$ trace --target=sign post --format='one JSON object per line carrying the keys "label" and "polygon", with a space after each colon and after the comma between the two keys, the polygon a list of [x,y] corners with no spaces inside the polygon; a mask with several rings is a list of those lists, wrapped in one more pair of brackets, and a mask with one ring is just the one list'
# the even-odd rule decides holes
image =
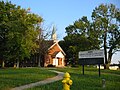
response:
{"label": "sign post", "polygon": [[99,68],[99,78],[100,76],[100,64],[98,64]]}
{"label": "sign post", "polygon": [[99,68],[99,77],[100,75],[100,64],[104,64],[104,50],[91,50],[89,51],[85,51],[79,52],[79,59],[78,63],[83,66],[83,76],[84,74],[84,65],[94,65],[98,64]]}
{"label": "sign post", "polygon": [[83,69],[83,76],[84,74],[84,65],[82,65]]}

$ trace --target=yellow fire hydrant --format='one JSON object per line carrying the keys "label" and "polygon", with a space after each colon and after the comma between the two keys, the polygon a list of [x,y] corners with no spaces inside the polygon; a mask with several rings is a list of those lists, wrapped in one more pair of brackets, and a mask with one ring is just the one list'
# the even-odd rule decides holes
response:
{"label": "yellow fire hydrant", "polygon": [[71,79],[70,81],[70,75],[67,71],[64,75],[62,82],[63,84],[63,90],[70,90],[70,84],[71,86],[73,82],[72,81]]}

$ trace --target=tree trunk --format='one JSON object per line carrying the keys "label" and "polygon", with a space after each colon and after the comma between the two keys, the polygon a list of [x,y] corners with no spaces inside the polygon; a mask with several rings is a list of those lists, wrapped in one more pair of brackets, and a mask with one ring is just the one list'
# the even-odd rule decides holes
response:
{"label": "tree trunk", "polygon": [[108,53],[108,63],[111,63],[112,55],[113,55],[112,51],[111,47]]}
{"label": "tree trunk", "polygon": [[106,69],[110,69],[109,68],[111,61],[113,53],[112,52],[112,47],[111,47],[108,52],[108,61],[107,59],[108,63],[106,65]]}
{"label": "tree trunk", "polygon": [[5,63],[3,59],[2,64],[2,68],[6,67],[5,66]]}
{"label": "tree trunk", "polygon": [[17,61],[17,68],[19,68],[19,58]]}
{"label": "tree trunk", "polygon": [[105,66],[108,64],[107,57],[107,47],[106,43],[108,43],[106,41],[107,37],[107,33],[105,31],[104,36],[104,50],[105,58],[105,62],[104,69],[108,68]]}
{"label": "tree trunk", "polygon": [[38,64],[38,67],[41,67],[41,56],[39,52]]}
{"label": "tree trunk", "polygon": [[39,54],[38,63],[38,67],[41,67],[41,48],[40,50],[41,46],[41,33],[40,31],[39,38]]}
{"label": "tree trunk", "polygon": [[14,68],[16,68],[16,63],[14,63]]}
{"label": "tree trunk", "polygon": [[110,64],[109,61],[106,65],[106,69],[109,69]]}

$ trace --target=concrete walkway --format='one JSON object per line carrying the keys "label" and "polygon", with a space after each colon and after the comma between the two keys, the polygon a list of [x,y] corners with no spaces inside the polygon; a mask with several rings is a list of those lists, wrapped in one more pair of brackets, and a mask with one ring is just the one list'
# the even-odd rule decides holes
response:
{"label": "concrete walkway", "polygon": [[52,78],[45,79],[45,80],[34,83],[29,84],[17,87],[10,89],[13,90],[22,90],[33,87],[46,84],[50,83],[63,79],[63,77],[64,73],[62,72],[51,70],[49,70],[58,74],[58,75]]}

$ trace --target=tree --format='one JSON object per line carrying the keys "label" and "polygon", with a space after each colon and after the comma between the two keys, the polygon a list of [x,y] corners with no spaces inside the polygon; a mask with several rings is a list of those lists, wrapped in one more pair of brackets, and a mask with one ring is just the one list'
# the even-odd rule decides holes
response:
{"label": "tree", "polygon": [[[68,51],[68,56],[71,51],[69,52],[68,50],[70,50],[69,47],[70,46],[71,48],[71,45],[73,49],[76,50],[82,51],[83,50],[98,49],[103,47],[104,48],[105,60],[105,68],[109,68],[109,63],[110,65],[113,54],[119,50],[120,50],[120,17],[120,9],[116,8],[115,5],[111,4],[107,5],[101,4],[101,5],[95,8],[92,13],[92,20],[91,22],[87,20],[87,17],[83,17],[77,21],[75,21],[73,25],[69,25],[66,29],[67,36],[65,37],[63,42],[64,42],[68,45],[66,50],[66,52]],[[75,47],[73,47],[74,45]],[[86,49],[85,47],[86,45]],[[80,50],[80,46],[81,48]]]}
{"label": "tree", "polygon": [[[99,35],[99,33],[97,36],[96,32],[97,32],[93,27],[94,25],[88,21],[87,17],[85,16],[82,17],[82,18],[74,22],[73,25],[68,25],[70,26],[66,27],[66,31],[67,35],[68,36],[64,37],[64,41],[60,42],[60,44],[63,49],[66,53],[67,55],[67,57],[70,61],[71,59],[73,64],[73,62],[75,63],[78,59],[78,52],[81,51],[95,49],[99,49],[100,47],[100,40],[98,39]],[[76,60],[73,60],[74,59]]]}
{"label": "tree", "polygon": [[[51,43],[50,40],[51,42],[50,38],[51,34],[51,30],[49,29],[51,29],[51,25],[46,27],[46,25],[45,27],[42,23],[42,25],[40,25],[38,38],[36,40],[38,46],[36,54],[37,52],[38,56],[38,67],[43,67],[44,65],[44,61],[46,53],[47,55],[48,49],[49,48],[51,44],[49,43]],[[39,26],[39,25],[38,24],[38,26]]]}
{"label": "tree", "polygon": [[[95,25],[95,27],[94,28],[98,30],[100,33],[101,31],[101,36],[99,37],[103,40],[103,44],[105,56],[105,68],[109,68],[109,65],[111,62],[112,57],[114,53],[120,49],[120,26],[119,28],[120,22],[120,9],[116,8],[115,5],[111,4],[107,5],[101,4],[101,5],[95,8],[92,13],[92,18],[93,22]],[[107,52],[108,49],[108,54]]]}
{"label": "tree", "polygon": [[36,25],[39,24],[44,20],[39,16],[35,14],[31,13],[29,7],[26,11],[26,9],[23,9],[19,6],[17,6],[13,4],[10,3],[12,2],[8,2],[0,1],[0,33],[0,40],[1,44],[0,49],[0,56],[3,61],[6,60],[11,60],[11,59],[15,61],[17,60],[17,67],[19,67],[19,61],[25,59],[23,58],[27,57],[29,58],[31,54],[35,52],[36,47],[37,47],[35,42],[36,38],[37,37],[39,33],[38,32],[38,28],[40,28]]}

